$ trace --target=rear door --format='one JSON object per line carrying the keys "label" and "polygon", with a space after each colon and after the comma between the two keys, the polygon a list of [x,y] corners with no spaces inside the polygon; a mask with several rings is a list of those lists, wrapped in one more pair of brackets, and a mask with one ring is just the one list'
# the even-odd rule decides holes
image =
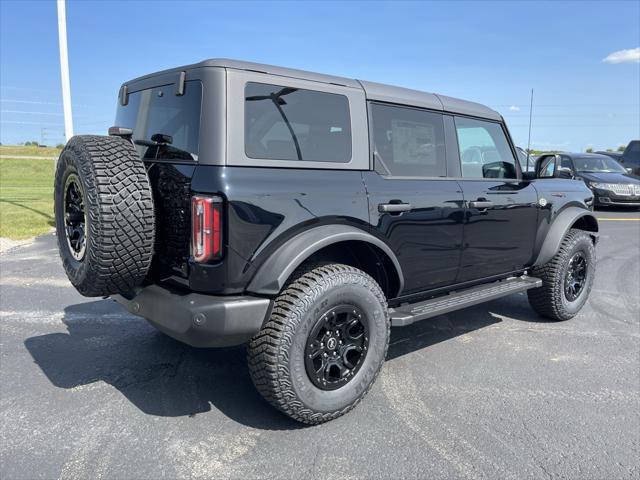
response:
{"label": "rear door", "polygon": [[445,127],[442,113],[381,103],[373,103],[369,105],[371,142],[375,163],[375,171],[362,172],[369,197],[370,220],[374,227],[374,232],[392,248],[402,266],[405,282],[404,295],[439,287],[452,283],[456,278],[459,264],[464,210],[462,192],[456,180],[446,178],[447,170]]}
{"label": "rear door", "polygon": [[455,121],[461,165],[461,182],[466,207],[461,264],[457,282],[464,282],[523,269],[531,261],[536,231],[538,210],[538,195],[531,182],[522,180],[516,162],[515,157],[501,123],[457,116]]}

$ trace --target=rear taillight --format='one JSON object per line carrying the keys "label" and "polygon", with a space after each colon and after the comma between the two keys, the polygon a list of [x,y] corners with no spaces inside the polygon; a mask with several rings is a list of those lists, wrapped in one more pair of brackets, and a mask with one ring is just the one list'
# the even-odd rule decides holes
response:
{"label": "rear taillight", "polygon": [[192,196],[192,254],[195,261],[201,263],[222,258],[222,198],[218,197],[196,196]]}

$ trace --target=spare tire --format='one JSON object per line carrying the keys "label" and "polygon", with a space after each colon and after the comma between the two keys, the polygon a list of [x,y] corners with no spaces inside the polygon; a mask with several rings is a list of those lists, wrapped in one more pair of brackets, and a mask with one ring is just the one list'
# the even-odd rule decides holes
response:
{"label": "spare tire", "polygon": [[147,274],[152,261],[155,230],[155,219],[152,192],[145,166],[131,142],[119,137],[84,135],[72,137],[62,151],[57,164],[55,179],[54,201],[57,241],[64,268],[71,283],[83,295],[88,297],[127,293],[142,282]]}

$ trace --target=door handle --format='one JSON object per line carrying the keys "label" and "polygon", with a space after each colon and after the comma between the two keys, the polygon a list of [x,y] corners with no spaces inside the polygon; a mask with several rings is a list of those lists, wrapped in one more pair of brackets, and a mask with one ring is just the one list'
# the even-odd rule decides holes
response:
{"label": "door handle", "polygon": [[388,203],[384,204],[378,204],[378,211],[381,213],[394,213],[410,211],[412,209],[412,205],[408,203]]}
{"label": "door handle", "polygon": [[482,200],[478,200],[476,201],[471,201],[469,202],[469,206],[470,208],[483,209],[489,208],[494,206],[494,203],[491,201]]}

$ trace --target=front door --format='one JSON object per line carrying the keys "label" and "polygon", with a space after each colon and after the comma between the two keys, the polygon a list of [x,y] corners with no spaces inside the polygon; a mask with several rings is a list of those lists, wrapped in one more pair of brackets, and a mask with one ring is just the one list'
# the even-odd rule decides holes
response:
{"label": "front door", "polygon": [[447,172],[443,115],[439,112],[374,103],[370,105],[372,142],[376,164],[376,171],[362,172],[369,199],[370,220],[374,233],[390,246],[400,262],[404,276],[405,285],[402,296],[454,283],[458,272],[464,215],[464,208],[462,192],[456,180],[446,178]]}
{"label": "front door", "polygon": [[457,279],[458,283],[506,273],[522,269],[529,263],[532,257],[537,226],[538,198],[536,190],[530,182],[519,180],[515,159],[501,123],[456,116],[455,121],[460,153],[462,178],[460,182],[463,192],[466,206],[461,264]]}

